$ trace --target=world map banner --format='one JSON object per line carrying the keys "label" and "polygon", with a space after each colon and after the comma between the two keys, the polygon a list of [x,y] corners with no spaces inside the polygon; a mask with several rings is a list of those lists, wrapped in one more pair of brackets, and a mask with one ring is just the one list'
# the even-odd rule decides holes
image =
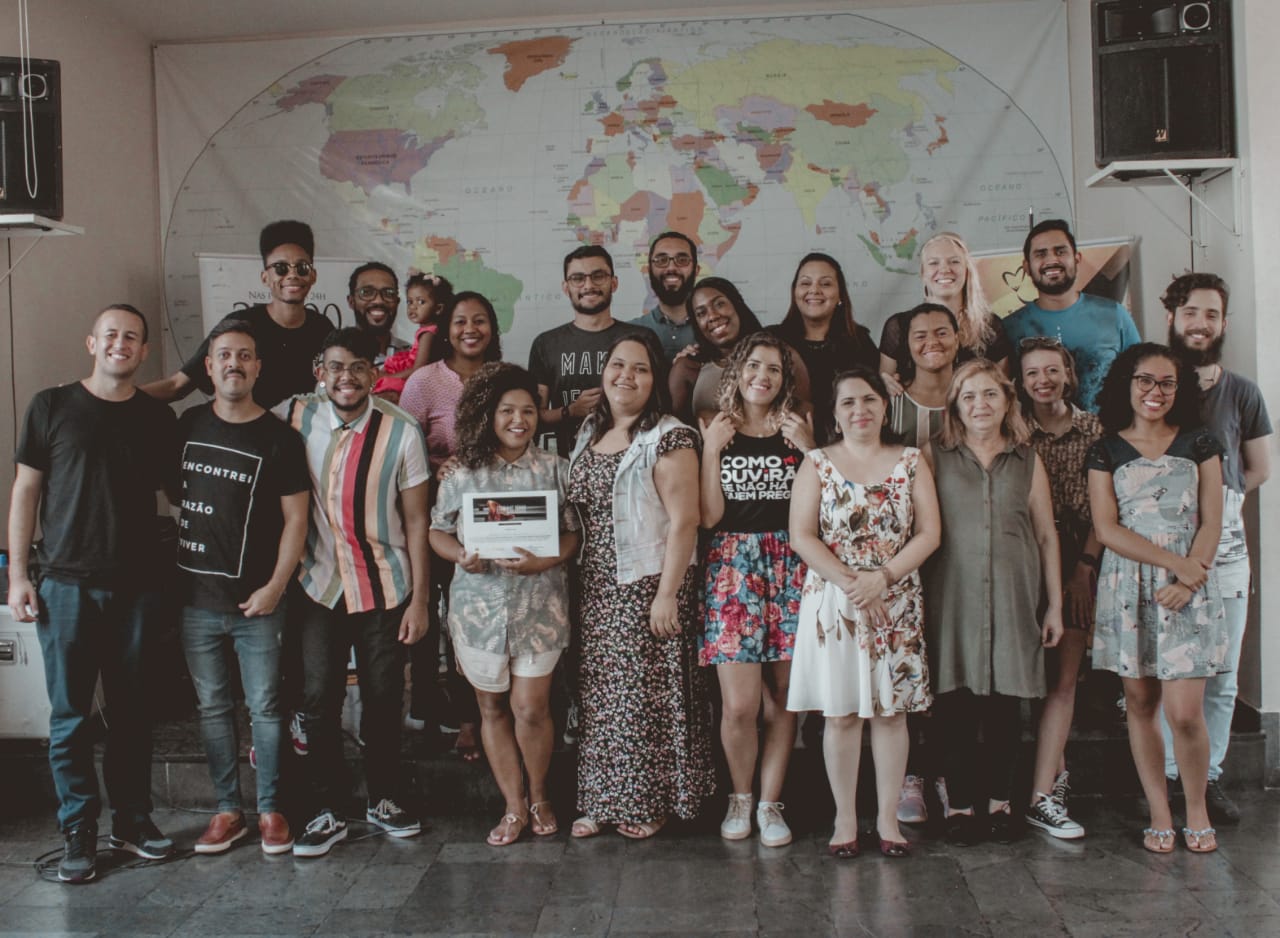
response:
{"label": "world map banner", "polygon": [[[316,231],[317,262],[338,291],[353,257],[434,273],[489,297],[498,312],[507,359],[523,362],[533,337],[572,315],[561,289],[563,255],[582,244],[602,244],[613,254],[620,281],[613,316],[629,320],[654,305],[645,264],[651,237],[668,228],[686,232],[699,244],[699,277],[713,274],[733,280],[764,323],[782,318],[796,262],[807,251],[825,250],[844,265],[858,318],[877,334],[885,317],[920,300],[919,246],[937,231],[956,230],[979,252],[1017,250],[1030,218],[1072,217],[1066,13],[1059,0],[1025,3],[955,5],[784,17],[752,17],[156,47],[169,365],[188,356],[223,309],[203,309],[199,259],[252,254],[260,227],[280,217],[307,220]],[[326,312],[349,321],[343,300],[328,296]],[[234,282],[220,282],[217,304],[237,293]],[[250,272],[241,303],[262,286]],[[396,329],[408,340],[413,328],[402,315]]]}

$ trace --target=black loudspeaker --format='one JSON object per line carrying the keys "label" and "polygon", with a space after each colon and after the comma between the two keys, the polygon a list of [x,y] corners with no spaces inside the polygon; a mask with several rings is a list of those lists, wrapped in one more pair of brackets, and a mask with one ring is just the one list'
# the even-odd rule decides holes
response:
{"label": "black loudspeaker", "polygon": [[61,219],[63,213],[60,66],[57,61],[28,59],[24,70],[19,58],[0,57],[0,214],[32,213],[53,219]]}
{"label": "black loudspeaker", "polygon": [[1233,157],[1235,153],[1229,0],[1092,0],[1095,161],[1100,167],[1116,161]]}

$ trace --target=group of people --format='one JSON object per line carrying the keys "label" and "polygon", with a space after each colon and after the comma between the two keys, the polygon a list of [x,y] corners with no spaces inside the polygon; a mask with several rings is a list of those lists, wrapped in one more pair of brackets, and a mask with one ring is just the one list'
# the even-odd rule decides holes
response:
{"label": "group of people", "polygon": [[[1175,848],[1166,778],[1180,778],[1186,801],[1185,847],[1215,850],[1217,823],[1239,817],[1220,787],[1249,589],[1241,504],[1268,475],[1270,424],[1256,384],[1221,367],[1228,285],[1210,273],[1177,276],[1165,292],[1169,345],[1144,343],[1122,305],[1082,293],[1075,240],[1065,222],[1046,220],[1027,235],[1023,261],[1040,297],[1002,321],[990,311],[964,240],[936,234],[920,250],[924,302],[887,320],[878,344],[857,320],[840,263],[820,252],[800,259],[782,323],[766,330],[732,282],[698,274],[696,240],[671,230],[652,241],[647,271],[657,306],[632,322],[613,319],[614,261],[601,246],[581,246],[564,259],[563,284],[574,318],[534,339],[527,368],[502,361],[498,320],[488,299],[419,273],[406,283],[415,344],[398,350],[390,337],[401,295],[394,270],[374,261],[352,273],[349,299],[358,325],[336,330],[304,304],[315,275],[311,230],[297,221],[268,225],[259,243],[271,302],[229,314],[179,373],[139,389],[133,378],[147,351],[146,320],[129,305],[104,309],[90,334],[91,377],[35,396],[23,425],[10,518],[11,605],[17,618],[39,619],[52,707],[50,750],[66,847],[58,875],[71,883],[93,878],[99,804],[87,719],[98,669],[112,710],[105,770],[115,846],[158,859],[174,846],[150,821],[145,688],[149,631],[164,624],[153,495],[165,488],[178,508],[182,635],[219,806],[195,851],[220,853],[249,833],[238,780],[230,651],[237,654],[256,756],[261,848],[318,857],[347,835],[340,721],[350,649],[359,672],[368,821],[399,837],[422,829],[397,786],[405,667],[414,658],[409,722],[423,719],[442,648],[477,751],[482,747],[506,805],[487,842],[497,847],[560,830],[546,785],[554,739],[553,686],[576,701],[578,794],[571,836],[653,837],[671,817],[693,818],[713,793],[711,680],[719,686],[719,734],[731,784],[720,835],[780,847],[792,839],[781,798],[799,713],[817,713],[836,815],[829,850],[839,859],[858,855],[857,783],[864,722],[869,722],[882,854],[910,855],[900,824],[926,821],[929,776],[952,842],[1011,841],[1023,821],[1058,838],[1085,834],[1067,812],[1066,744],[1084,655],[1122,677],[1134,760],[1152,813],[1143,846],[1161,854]],[[546,494],[559,540],[541,553],[467,543],[469,495]],[[295,837],[276,795],[288,692],[306,751],[307,823]],[[1015,812],[1013,771],[1024,699],[1042,699],[1031,804]],[[199,386],[213,399],[176,420],[164,404]],[[29,558],[37,516],[42,523],[38,588]]]}

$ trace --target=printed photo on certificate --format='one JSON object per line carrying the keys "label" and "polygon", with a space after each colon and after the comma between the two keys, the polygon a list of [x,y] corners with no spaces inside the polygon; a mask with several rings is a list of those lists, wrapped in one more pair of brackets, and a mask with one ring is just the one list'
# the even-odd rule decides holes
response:
{"label": "printed photo on certificate", "polygon": [[485,493],[463,493],[460,517],[460,539],[467,552],[478,552],[482,559],[513,558],[518,556],[514,548],[520,547],[538,557],[551,557],[559,555],[559,519],[556,490]]}

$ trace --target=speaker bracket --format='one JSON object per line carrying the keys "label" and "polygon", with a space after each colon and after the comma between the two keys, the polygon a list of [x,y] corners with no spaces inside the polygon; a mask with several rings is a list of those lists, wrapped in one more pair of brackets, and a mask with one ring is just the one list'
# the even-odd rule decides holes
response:
{"label": "speaker bracket", "polygon": [[31,238],[32,242],[18,257],[11,267],[0,276],[0,283],[4,283],[13,272],[43,237],[78,235],[84,234],[84,228],[29,213],[0,214],[0,239]]}
{"label": "speaker bracket", "polygon": [[[1241,161],[1235,158],[1209,159],[1116,161],[1105,166],[1086,180],[1086,188],[1096,188],[1114,186],[1129,186],[1145,198],[1164,217],[1186,237],[1203,249],[1208,246],[1180,221],[1171,217],[1143,188],[1148,186],[1173,184],[1179,188],[1197,205],[1222,228],[1237,237],[1241,237],[1242,193],[1242,174]],[[1229,173],[1231,177],[1233,194],[1231,222],[1224,220],[1205,200],[1197,190],[1202,190],[1212,181]]]}

